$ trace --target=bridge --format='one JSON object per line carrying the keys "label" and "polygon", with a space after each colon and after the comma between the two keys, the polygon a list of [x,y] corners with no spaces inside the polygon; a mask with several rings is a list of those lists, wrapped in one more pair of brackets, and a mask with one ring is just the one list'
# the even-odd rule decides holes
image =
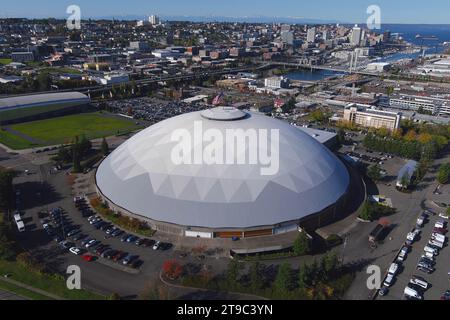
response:
{"label": "bridge", "polygon": [[340,73],[353,74],[357,74],[367,76],[379,76],[379,74],[365,71],[352,70],[350,71],[349,69],[345,68],[341,68],[324,66],[316,65],[304,64],[293,62],[271,62],[270,64],[273,66],[279,66],[295,68],[301,69],[322,70]]}

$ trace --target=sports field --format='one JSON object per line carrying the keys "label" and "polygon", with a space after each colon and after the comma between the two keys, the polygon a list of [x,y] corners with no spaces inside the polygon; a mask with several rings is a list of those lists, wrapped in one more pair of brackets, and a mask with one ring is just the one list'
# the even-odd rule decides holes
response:
{"label": "sports field", "polygon": [[74,137],[84,135],[89,139],[93,139],[126,133],[143,128],[137,125],[132,119],[128,119],[109,114],[98,113],[87,113],[54,118],[38,121],[23,123],[4,127],[0,134],[0,142],[15,150],[19,150],[28,148],[55,145],[72,142]]}

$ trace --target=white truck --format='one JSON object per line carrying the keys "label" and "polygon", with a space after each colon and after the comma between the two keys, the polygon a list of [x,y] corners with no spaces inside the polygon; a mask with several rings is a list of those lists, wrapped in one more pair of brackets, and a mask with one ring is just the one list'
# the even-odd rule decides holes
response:
{"label": "white truck", "polygon": [[16,222],[17,226],[19,232],[22,233],[26,231],[24,222],[22,221],[18,221],[20,222]]}
{"label": "white truck", "polygon": [[409,298],[420,300],[423,300],[423,298],[421,294],[415,290],[407,286],[404,291],[404,295]]}

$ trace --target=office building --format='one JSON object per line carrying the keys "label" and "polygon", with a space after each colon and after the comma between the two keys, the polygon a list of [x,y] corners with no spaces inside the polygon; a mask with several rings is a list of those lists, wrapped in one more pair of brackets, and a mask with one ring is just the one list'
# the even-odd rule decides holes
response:
{"label": "office building", "polygon": [[362,29],[356,25],[355,26],[352,30],[350,38],[350,44],[353,46],[360,46],[362,34]]}
{"label": "office building", "polygon": [[316,40],[316,28],[314,27],[309,29],[308,28],[307,35],[307,42],[310,43],[314,43]]}
{"label": "office building", "polygon": [[362,105],[350,104],[345,108],[344,113],[344,121],[346,121],[363,127],[376,129],[385,128],[391,131],[399,129],[401,125],[402,115],[401,113],[390,112],[378,110],[368,105]]}

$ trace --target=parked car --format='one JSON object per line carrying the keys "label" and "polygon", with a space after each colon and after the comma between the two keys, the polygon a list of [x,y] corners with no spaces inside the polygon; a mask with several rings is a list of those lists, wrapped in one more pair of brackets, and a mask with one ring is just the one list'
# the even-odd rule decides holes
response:
{"label": "parked car", "polygon": [[153,246],[155,243],[155,241],[150,239],[144,239],[144,241],[142,245],[144,247],[153,247]]}
{"label": "parked car", "polygon": [[388,288],[390,288],[393,284],[395,280],[395,275],[389,273],[386,278],[384,282],[384,286]]}
{"label": "parked car", "polygon": [[83,239],[87,238],[87,235],[80,233],[76,235],[73,239],[75,241],[79,241]]}
{"label": "parked car", "polygon": [[134,261],[129,265],[133,268],[136,269],[140,268],[143,264],[144,262],[142,260],[138,259]]}
{"label": "parked car", "polygon": [[76,255],[81,255],[83,251],[82,249],[75,247],[73,247],[69,249],[70,252]]}
{"label": "parked car", "polygon": [[433,231],[433,233],[437,233],[442,235],[446,235],[447,231],[446,229],[438,228],[434,228]]}
{"label": "parked car", "polygon": [[430,285],[429,284],[424,278],[417,276],[413,276],[411,280],[410,279],[410,283],[418,286],[426,290],[428,289]]}
{"label": "parked car", "polygon": [[68,237],[72,237],[78,234],[79,233],[81,233],[81,230],[79,229],[75,229],[71,231],[67,234]]}
{"label": "parked car", "polygon": [[82,259],[87,262],[92,262],[94,260],[94,256],[87,254],[86,254],[82,256]]}
{"label": "parked car", "polygon": [[125,232],[119,229],[118,229],[111,234],[113,237],[118,237],[120,236]]}
{"label": "parked car", "polygon": [[428,243],[428,244],[430,247],[434,247],[438,249],[442,249],[444,248],[444,244],[442,242],[435,240],[430,240]]}
{"label": "parked car", "polygon": [[389,292],[389,288],[384,286],[385,287],[382,287],[379,291],[379,295],[382,296],[386,296]]}
{"label": "parked car", "polygon": [[61,247],[62,247],[67,250],[68,250],[73,247],[74,247],[74,244],[68,241],[63,241],[60,243]]}
{"label": "parked car", "polygon": [[127,238],[126,242],[129,243],[135,243],[139,238],[135,236],[131,236]]}
{"label": "parked car", "polygon": [[108,235],[112,235],[117,229],[116,227],[112,226],[111,226],[104,232]]}
{"label": "parked car", "polygon": [[435,270],[433,268],[429,267],[421,266],[419,265],[417,268],[417,270],[421,271],[427,274],[432,274]]}
{"label": "parked car", "polygon": [[113,261],[117,262],[121,260],[127,256],[128,255],[127,253],[122,251],[118,251],[112,258]]}
{"label": "parked car", "polygon": [[450,219],[450,217],[446,214],[441,213],[440,215],[439,213],[439,217],[447,220]]}
{"label": "parked car", "polygon": [[426,246],[424,249],[424,251],[432,254],[435,256],[437,256],[439,253],[440,252],[436,249],[429,246]]}
{"label": "parked car", "polygon": [[450,290],[448,290],[441,296],[441,300],[450,301]]}
{"label": "parked car", "polygon": [[431,239],[444,243],[446,242],[446,238],[445,236],[438,233],[433,233],[431,237]]}
{"label": "parked car", "polygon": [[91,240],[84,246],[89,249],[90,248],[92,248],[99,244],[99,241],[98,241],[94,239]]}
{"label": "parked car", "polygon": [[122,236],[121,241],[122,242],[126,242],[127,240],[130,236],[129,234],[126,234]]}
{"label": "parked car", "polygon": [[101,254],[101,257],[107,259],[112,259],[112,257],[119,251],[111,249],[106,251]]}
{"label": "parked car", "polygon": [[434,227],[437,228],[444,229],[446,226],[446,222],[442,220],[441,220],[437,222],[436,223]]}
{"label": "parked car", "polygon": [[160,249],[161,243],[162,242],[158,241],[154,244],[153,249],[155,251],[156,251]]}
{"label": "parked car", "polygon": [[129,255],[123,259],[122,262],[123,265],[130,265],[131,263],[139,258],[139,256],[133,255]]}
{"label": "parked car", "polygon": [[144,244],[145,240],[146,239],[138,239],[138,241],[137,239],[135,243],[136,245],[137,246],[142,246]]}

